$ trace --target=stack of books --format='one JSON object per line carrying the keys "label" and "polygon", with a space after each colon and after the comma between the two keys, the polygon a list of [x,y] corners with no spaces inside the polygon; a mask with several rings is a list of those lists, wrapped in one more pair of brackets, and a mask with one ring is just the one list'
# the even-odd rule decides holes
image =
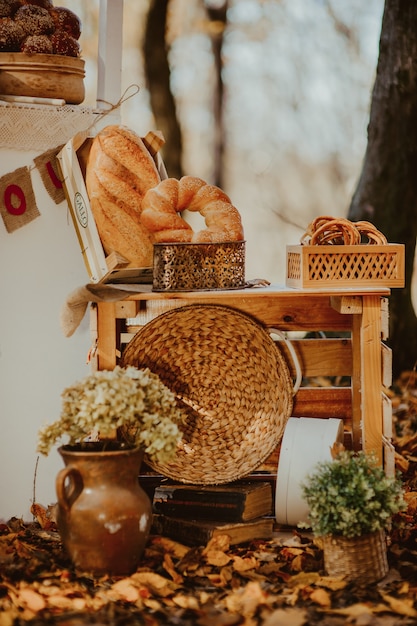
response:
{"label": "stack of books", "polygon": [[212,486],[199,486],[179,484],[164,484],[156,487],[153,498],[153,521],[152,532],[189,545],[204,545],[212,538],[221,534],[229,535],[231,545],[242,543],[256,539],[270,539],[273,534],[274,520],[272,514],[273,501],[271,484],[269,482],[240,480],[226,485]]}

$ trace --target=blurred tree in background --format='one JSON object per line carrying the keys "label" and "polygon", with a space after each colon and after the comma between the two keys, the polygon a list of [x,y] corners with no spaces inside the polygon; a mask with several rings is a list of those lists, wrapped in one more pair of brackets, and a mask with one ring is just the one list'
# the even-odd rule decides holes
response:
{"label": "blurred tree in background", "polygon": [[368,134],[368,142],[362,172],[349,209],[349,218],[355,220],[365,219],[375,224],[391,242],[404,243],[406,247],[406,285],[404,290],[393,289],[390,299],[390,332],[389,343],[393,350],[393,363],[394,375],[413,368],[417,361],[417,320],[412,302],[411,292],[417,232],[417,3],[404,0],[386,0],[382,26],[376,79],[373,91]]}
{"label": "blurred tree in background", "polygon": [[[183,173],[182,163],[183,141],[174,98],[171,88],[171,75],[169,59],[169,44],[167,40],[169,0],[151,0],[147,16],[144,39],[144,66],[147,86],[150,94],[150,101],[156,125],[162,131],[166,141],[164,152],[164,161],[170,176],[180,178]],[[214,84],[213,105],[214,124],[213,173],[212,183],[223,188],[224,152],[223,103],[223,83],[222,74],[223,64],[222,47],[227,18],[228,1],[213,2],[200,0],[202,15],[204,11],[203,27],[210,38],[212,47],[215,76]]]}
{"label": "blurred tree in background", "polygon": [[175,100],[170,87],[170,69],[168,57],[168,48],[166,39],[167,21],[167,15],[169,0],[151,0],[147,16],[144,39],[144,66],[152,111],[154,115],[157,128],[161,130],[166,142],[163,152],[165,165],[171,177],[179,178],[183,175],[182,164],[182,141],[181,130],[176,111]]}

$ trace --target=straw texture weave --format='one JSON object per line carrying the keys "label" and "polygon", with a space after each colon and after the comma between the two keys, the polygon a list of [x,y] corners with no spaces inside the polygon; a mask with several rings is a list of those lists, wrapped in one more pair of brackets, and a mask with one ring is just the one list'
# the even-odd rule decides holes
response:
{"label": "straw texture weave", "polygon": [[176,394],[180,406],[184,412],[183,436],[175,459],[166,464],[151,462],[152,468],[166,476],[185,483],[200,484],[221,484],[241,478],[251,473],[270,455],[281,439],[286,422],[292,411],[293,387],[286,361],[266,330],[254,319],[232,308],[219,305],[196,305],[186,306],[166,312],[145,325],[129,343],[122,357],[122,365],[145,367],[158,374],[163,382]]}
{"label": "straw texture weave", "polygon": [[328,575],[336,577],[342,576],[348,581],[354,581],[361,584],[371,584],[382,579],[388,573],[387,549],[385,537],[385,532],[381,531],[352,538],[340,536],[331,536],[323,537],[324,564]]}

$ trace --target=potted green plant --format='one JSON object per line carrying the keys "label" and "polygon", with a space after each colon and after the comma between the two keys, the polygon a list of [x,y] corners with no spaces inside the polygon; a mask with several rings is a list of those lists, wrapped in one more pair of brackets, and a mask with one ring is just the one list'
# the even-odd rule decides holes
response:
{"label": "potted green plant", "polygon": [[406,507],[403,495],[402,483],[397,476],[388,476],[372,454],[342,450],[335,459],[317,464],[314,472],[308,476],[302,485],[302,491],[309,508],[309,522],[312,530],[322,543],[325,569],[330,576],[342,576],[346,579],[360,583],[370,583],[382,579],[388,571],[386,533],[390,526],[393,515]]}
{"label": "potted green plant", "polygon": [[37,450],[46,456],[55,444],[64,442],[58,450],[66,464],[56,478],[57,498],[57,525],[65,548],[78,570],[99,574],[127,575],[136,569],[147,540],[152,520],[151,503],[139,483],[139,471],[144,453],[151,460],[165,461],[174,458],[181,435],[180,427],[182,415],[173,392],[164,385],[158,376],[147,369],[138,369],[132,366],[124,368],[117,366],[112,371],[95,371],[62,392],[62,409],[60,419],[40,429]]}

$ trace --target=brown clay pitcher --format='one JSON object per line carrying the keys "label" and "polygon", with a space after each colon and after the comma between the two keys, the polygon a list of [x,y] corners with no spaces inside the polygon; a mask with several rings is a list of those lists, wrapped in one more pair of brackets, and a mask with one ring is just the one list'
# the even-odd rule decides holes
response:
{"label": "brown clay pitcher", "polygon": [[152,512],[150,500],[140,485],[138,477],[143,455],[142,449],[115,449],[115,445],[102,451],[103,442],[93,442],[80,446],[62,446],[59,450],[66,466],[57,474],[56,487],[58,500],[57,523],[63,545],[77,570],[95,574],[128,575],[135,571],[140,561],[149,533],[152,520]]}

